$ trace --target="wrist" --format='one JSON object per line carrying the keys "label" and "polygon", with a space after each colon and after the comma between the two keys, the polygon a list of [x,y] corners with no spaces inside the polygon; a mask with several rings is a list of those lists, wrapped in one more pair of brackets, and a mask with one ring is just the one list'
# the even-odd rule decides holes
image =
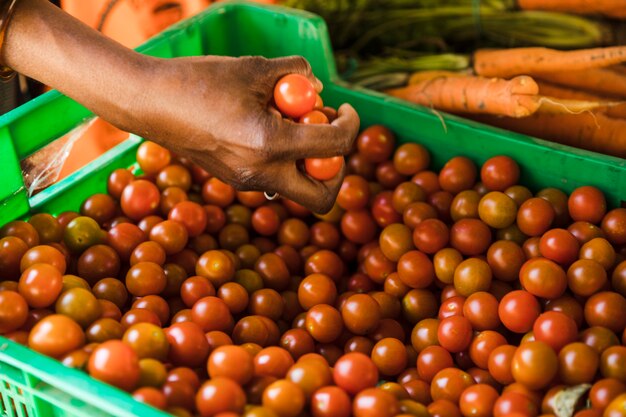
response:
{"label": "wrist", "polygon": [[134,130],[126,129],[178,152],[186,152],[188,143],[172,139],[182,137],[192,138],[198,135],[194,129],[195,123],[181,123],[181,121],[187,121],[191,113],[199,112],[198,103],[202,103],[202,118],[198,123],[203,124],[206,129],[202,131],[202,141],[207,144],[211,142],[213,138],[210,126],[214,126],[213,119],[222,86],[218,84],[221,61],[230,58],[220,57],[198,57],[163,59],[150,57],[141,55],[141,59],[146,61],[141,66],[141,81],[136,85],[144,85],[143,91],[134,95],[127,112],[130,123],[141,124]]}

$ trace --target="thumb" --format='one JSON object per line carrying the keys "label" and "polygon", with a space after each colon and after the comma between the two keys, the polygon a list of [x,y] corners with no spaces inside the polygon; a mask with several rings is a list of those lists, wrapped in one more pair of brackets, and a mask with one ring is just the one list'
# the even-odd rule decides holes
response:
{"label": "thumb", "polygon": [[323,90],[323,83],[314,76],[309,62],[303,56],[291,56],[287,57],[284,57],[272,59],[271,61],[274,67],[274,73],[275,79],[274,84],[282,77],[289,74],[299,74],[308,78],[314,86],[316,91],[319,93]]}

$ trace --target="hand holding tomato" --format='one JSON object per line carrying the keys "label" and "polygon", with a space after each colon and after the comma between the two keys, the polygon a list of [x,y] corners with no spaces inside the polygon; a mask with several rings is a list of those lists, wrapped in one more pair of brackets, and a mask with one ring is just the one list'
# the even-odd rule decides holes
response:
{"label": "hand holding tomato", "polygon": [[[317,212],[327,212],[332,207],[342,179],[341,175],[328,182],[314,181],[297,168],[296,162],[309,157],[332,157],[349,153],[360,122],[356,113],[349,105],[342,106],[333,124],[320,126],[304,126],[283,119],[271,104],[274,87],[279,79],[288,74],[302,74],[321,91],[321,84],[315,79],[307,62],[301,57],[270,59],[249,56],[236,58],[213,56],[161,59],[140,54],[114,42],[77,21],[44,0],[31,0],[27,6],[17,5],[3,47],[2,63],[19,72],[59,90],[80,103],[116,127],[156,142],[192,160],[218,178],[239,190],[276,192]],[[96,62],[107,71],[92,71]],[[42,27],[46,30],[32,32],[31,27]],[[41,45],[55,45],[42,50]],[[68,67],[73,68],[69,77]]]}
{"label": "hand holding tomato", "polygon": [[[337,117],[337,112],[332,108],[323,106],[322,98],[316,93],[316,87],[310,79],[303,75],[295,73],[286,75],[279,80],[274,89],[274,104],[283,115],[295,119],[301,124],[328,124]],[[311,157],[304,159],[303,164],[304,171],[313,179],[319,181],[328,181],[334,179],[344,170],[344,157],[337,151],[335,156],[322,158],[318,157]]]}
{"label": "hand holding tomato", "polygon": [[[304,125],[283,118],[273,103],[275,85],[284,75],[297,74],[315,87],[309,94],[314,102],[322,84],[313,76],[309,64],[301,57],[289,57],[273,59],[258,57],[245,57],[237,58],[209,56],[158,61],[159,70],[144,105],[136,120],[122,127],[139,133],[192,160],[238,190],[276,192],[316,212],[325,213],[332,207],[343,178],[341,173],[328,181],[316,181],[299,169],[296,162],[311,157],[335,157],[350,152],[359,127],[359,119],[352,106],[346,105],[339,107],[338,118],[329,124]],[[302,92],[302,84],[287,85],[285,90],[296,97]]]}

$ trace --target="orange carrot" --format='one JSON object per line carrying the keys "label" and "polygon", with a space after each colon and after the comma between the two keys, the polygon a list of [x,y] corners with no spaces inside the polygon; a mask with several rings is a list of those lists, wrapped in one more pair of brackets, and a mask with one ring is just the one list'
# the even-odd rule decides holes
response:
{"label": "orange carrot", "polygon": [[532,78],[527,76],[516,77],[511,80],[493,79],[471,76],[453,77],[438,77],[401,88],[386,91],[390,95],[410,101],[414,103],[433,107],[439,110],[458,113],[493,114],[514,117],[524,117],[534,113],[540,106],[538,95],[538,86]]}
{"label": "orange carrot", "polygon": [[608,103],[597,101],[583,101],[539,96],[537,83],[530,77],[526,76],[515,77],[511,80],[493,79],[439,71],[425,71],[411,75],[410,82],[417,82],[401,89],[393,89],[386,91],[390,95],[410,101],[414,103],[432,107],[436,109],[454,113],[487,114],[500,115],[519,118],[525,117],[538,111],[546,113],[578,113],[596,109]]}
{"label": "orange carrot", "polygon": [[586,70],[584,69],[605,67],[626,62],[626,46],[615,46],[613,47],[586,49],[567,51],[560,51],[552,49],[539,47],[519,48],[492,50],[479,50],[474,53],[474,71],[480,76],[508,78],[519,75],[531,75],[539,73]]}
{"label": "orange carrot", "polygon": [[543,95],[567,99],[586,100],[602,100],[602,98],[589,93],[560,86],[543,81],[537,79],[537,84],[538,84],[540,93]]}
{"label": "orange carrot", "polygon": [[621,75],[618,71],[606,68],[594,68],[580,71],[566,71],[546,73],[537,73],[532,76],[552,83],[587,91],[597,94],[626,99],[626,73]]}
{"label": "orange carrot", "polygon": [[437,78],[463,77],[470,75],[463,72],[458,72],[443,70],[428,70],[424,71],[418,71],[413,73],[409,78],[408,85],[417,84],[421,82],[431,80]]}
{"label": "orange carrot", "polygon": [[617,18],[626,18],[626,8],[623,0],[518,0],[518,6],[524,10],[538,10],[584,14],[602,14],[606,16]]}
{"label": "orange carrot", "polygon": [[487,116],[477,116],[472,118],[484,123],[563,144],[619,157],[626,158],[626,120],[613,119],[603,114],[591,114],[587,113],[576,115],[536,114],[524,119],[502,118]]}
{"label": "orange carrot", "polygon": [[[567,88],[541,81],[537,81],[540,93],[545,96],[549,96],[564,99],[578,100],[596,102],[602,102],[607,101],[607,98],[584,92]],[[607,116],[615,118],[626,119],[626,103],[619,103],[619,104],[608,106],[604,108],[599,108],[596,110],[604,112]]]}
{"label": "orange carrot", "polygon": [[623,65],[622,64],[613,66],[607,68],[619,74],[621,74],[626,75],[626,65]]}
{"label": "orange carrot", "polygon": [[594,102],[546,96],[540,96],[540,106],[535,113],[560,114],[578,114],[595,110],[604,109],[618,104],[617,102],[603,101],[594,101]]}

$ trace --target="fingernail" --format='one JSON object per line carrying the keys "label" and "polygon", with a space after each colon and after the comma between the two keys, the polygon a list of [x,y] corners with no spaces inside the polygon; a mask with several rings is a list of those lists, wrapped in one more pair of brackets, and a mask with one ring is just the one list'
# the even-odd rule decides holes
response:
{"label": "fingernail", "polygon": [[317,78],[315,78],[316,84],[316,90],[318,93],[322,91],[323,89],[323,83]]}

